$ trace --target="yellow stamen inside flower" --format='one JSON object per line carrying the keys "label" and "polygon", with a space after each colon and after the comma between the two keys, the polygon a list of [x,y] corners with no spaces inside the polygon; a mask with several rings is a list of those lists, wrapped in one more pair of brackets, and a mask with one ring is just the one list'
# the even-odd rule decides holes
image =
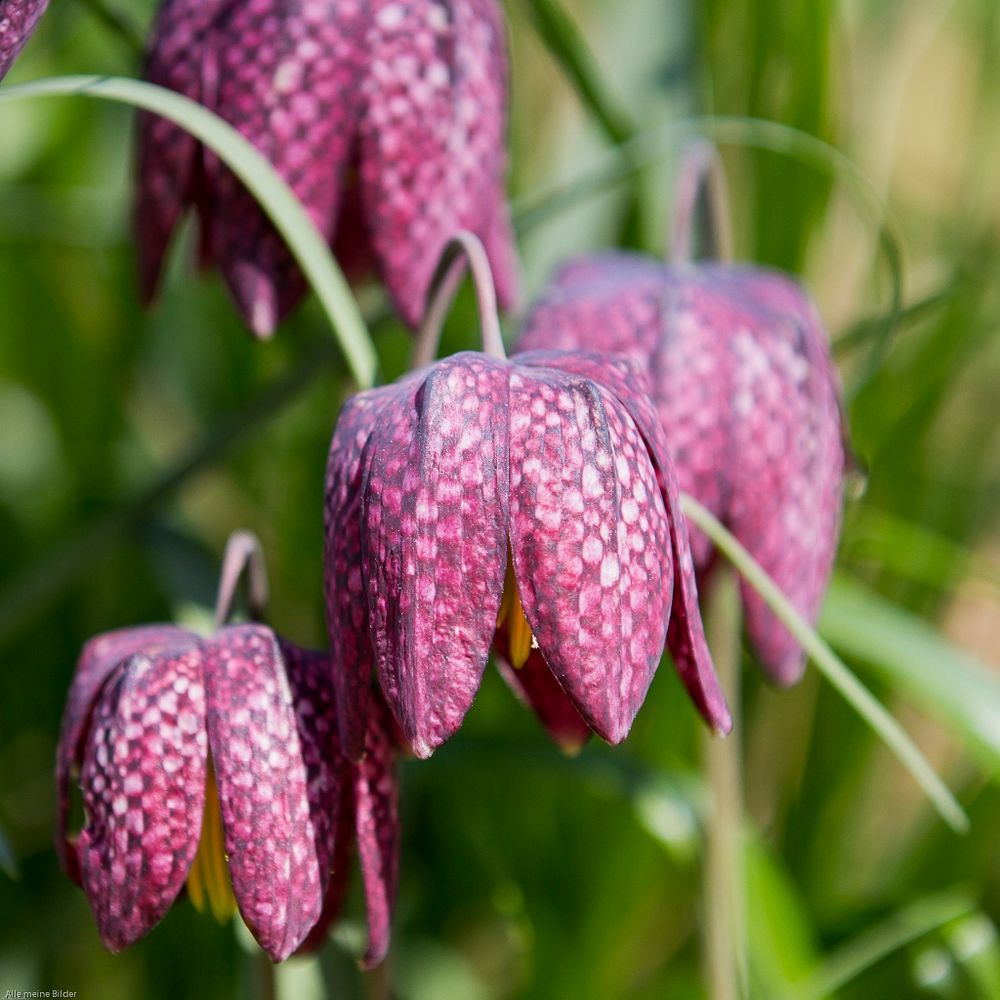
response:
{"label": "yellow stamen inside flower", "polygon": [[512,555],[509,551],[503,594],[497,620],[498,629],[507,621],[508,639],[508,657],[511,664],[515,669],[520,669],[525,664],[532,649],[537,647],[531,628],[525,617],[514,572]]}
{"label": "yellow stamen inside flower", "polygon": [[187,880],[188,894],[193,904],[200,912],[204,912],[207,905],[214,917],[220,922],[227,922],[236,913],[236,903],[232,888],[224,846],[221,811],[213,764],[210,755],[207,762],[205,800],[201,834],[195,858]]}

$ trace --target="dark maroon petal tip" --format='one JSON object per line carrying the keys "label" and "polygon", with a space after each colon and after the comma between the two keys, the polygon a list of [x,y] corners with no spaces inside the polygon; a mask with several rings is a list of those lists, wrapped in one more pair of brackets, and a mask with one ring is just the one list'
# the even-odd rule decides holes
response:
{"label": "dark maroon petal tip", "polygon": [[392,920],[398,884],[399,858],[399,822],[398,787],[395,772],[395,751],[392,739],[392,725],[385,708],[378,699],[372,705],[371,722],[367,736],[365,758],[356,768],[355,785],[355,817],[358,848],[368,916],[369,945],[361,961],[362,968],[370,969],[380,964],[388,953],[391,937]]}
{"label": "dark maroon petal tip", "polygon": [[[593,732],[562,688],[538,651],[533,650],[522,667],[516,669],[502,656],[495,653],[495,662],[499,672],[519,700],[532,709],[555,743],[565,754],[574,755],[581,751]],[[504,646],[505,638],[502,632],[498,636],[498,646]]]}

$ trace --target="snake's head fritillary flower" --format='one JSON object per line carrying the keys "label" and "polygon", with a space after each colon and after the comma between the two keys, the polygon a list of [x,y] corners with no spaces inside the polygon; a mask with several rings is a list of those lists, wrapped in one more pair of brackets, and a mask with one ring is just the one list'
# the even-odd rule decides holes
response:
{"label": "snake's head fritillary flower", "polygon": [[339,418],[329,458],[326,498],[326,564],[328,612],[342,733],[347,753],[358,752],[373,665],[386,698],[415,754],[424,758],[458,729],[476,693],[492,645],[512,675],[526,674],[519,687],[562,741],[575,745],[590,728],[612,744],[627,736],[667,642],[692,699],[713,728],[725,731],[732,725],[704,640],[685,523],[679,512],[677,487],[661,430],[637,369],[630,361],[579,352],[535,352],[511,362],[479,353],[461,353],[349,400]]}
{"label": "snake's head fritillary flower", "polygon": [[[328,655],[300,649],[259,624],[224,627],[208,640],[171,625],[140,626],[98,636],[84,647],[68,697],[57,757],[59,799],[57,849],[67,873],[86,890],[104,944],[113,952],[131,945],[158,923],[184,888],[194,905],[224,921],[238,911],[256,939],[274,962],[317,942],[342,905],[351,848],[356,835],[369,913],[370,942],[365,964],[377,964],[387,952],[397,873],[397,796],[393,768],[396,751],[386,709],[374,704],[365,734],[366,757],[356,765],[341,753]],[[86,823],[77,836],[68,832],[73,783],[82,789]]]}
{"label": "snake's head fritillary flower", "polygon": [[[435,263],[448,238],[460,227],[475,231],[488,247],[504,301],[512,302],[516,291],[516,257],[504,194],[507,79],[505,28],[497,0],[246,0],[164,0],[157,19],[147,70],[148,79],[192,97],[231,123],[269,159],[292,188],[351,276],[373,269],[382,277],[401,316],[412,326],[419,321]],[[192,206],[199,214],[203,260],[220,268],[247,323],[258,335],[267,336],[301,298],[305,284],[282,239],[240,183],[212,154],[166,120],[146,115],[141,120],[135,222],[140,250],[142,291],[148,299],[154,295],[168,243],[183,211]]]}
{"label": "snake's head fritillary flower", "polygon": [[19,54],[48,5],[48,0],[0,0],[0,80],[4,77]]}
{"label": "snake's head fritillary flower", "polygon": [[[562,267],[527,317],[518,340],[518,350],[581,349],[617,352],[635,359],[651,376],[654,402],[673,457],[680,486],[721,518],[806,617],[815,621],[832,566],[839,532],[845,460],[838,380],[818,312],[800,287],[784,274],[759,268],[713,263],[670,267],[654,259],[619,253],[586,257]],[[743,583],[748,632],[764,666],[777,683],[791,684],[801,675],[805,658],[797,643],[753,589]],[[699,571],[708,571],[713,556],[708,538],[694,530],[691,538]]]}

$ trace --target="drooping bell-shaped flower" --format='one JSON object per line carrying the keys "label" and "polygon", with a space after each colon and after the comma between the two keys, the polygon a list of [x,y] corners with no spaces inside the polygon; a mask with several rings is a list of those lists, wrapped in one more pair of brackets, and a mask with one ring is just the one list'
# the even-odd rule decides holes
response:
{"label": "drooping bell-shaped flower", "polygon": [[36,25],[48,6],[48,0],[0,0],[0,80],[4,77],[26,43]]}
{"label": "drooping bell-shaped flower", "polygon": [[[504,194],[507,75],[503,17],[495,0],[163,0],[154,31],[146,77],[197,100],[230,122],[263,153],[292,187],[350,276],[375,270],[387,286],[397,310],[409,325],[418,324],[436,260],[453,232],[464,227],[477,233],[488,247],[506,304],[516,293],[516,257]],[[148,115],[141,119],[135,224],[140,248],[142,293],[150,299],[155,293],[170,237],[184,211],[192,206],[199,216],[203,261],[220,268],[247,324],[260,336],[267,336],[299,300],[306,286],[282,239],[237,179],[208,151],[168,121]]]}
{"label": "drooping bell-shaped flower", "polygon": [[[725,731],[731,723],[704,639],[687,536],[669,456],[639,369],[630,361],[581,352],[537,352],[506,361],[488,288],[488,267],[480,246],[477,267],[488,354],[468,352],[422,368],[391,385],[361,393],[346,403],[333,436],[326,486],[326,575],[329,625],[345,749],[358,752],[372,667],[408,741],[419,756],[427,756],[458,729],[476,693],[492,644],[511,667],[531,670],[528,688],[559,695],[558,719],[565,724],[568,700],[587,726],[612,743],[626,737],[668,642],[687,690],[712,727]],[[576,726],[559,727],[566,742],[578,742]]]}
{"label": "drooping bell-shaped flower", "polygon": [[[845,462],[838,379],[823,326],[810,299],[792,279],[774,270],[721,263],[665,263],[648,257],[624,253],[603,253],[573,261],[560,269],[524,321],[515,352],[549,349],[580,349],[616,352],[635,359],[650,376],[659,420],[671,448],[680,486],[721,518],[807,618],[815,621],[833,563],[839,530]],[[743,583],[748,633],[764,665],[777,683],[790,684],[800,677],[805,659],[797,643],[753,589]],[[699,530],[692,531],[692,545],[699,571],[708,572],[713,558],[709,541]]]}
{"label": "drooping bell-shaped flower", "polygon": [[[259,623],[222,627],[210,640],[170,625],[139,626],[97,636],[84,647],[68,697],[57,757],[59,799],[57,848],[66,872],[86,890],[104,944],[114,952],[132,944],[159,922],[184,888],[195,906],[225,920],[237,910],[263,949],[276,962],[316,939],[342,905],[348,861],[356,831],[369,911],[369,963],[379,962],[387,950],[397,867],[396,789],[392,771],[395,753],[386,709],[373,706],[365,736],[367,756],[355,765],[340,750],[328,654],[299,649]],[[82,789],[86,821],[77,837],[68,832],[73,782]]]}

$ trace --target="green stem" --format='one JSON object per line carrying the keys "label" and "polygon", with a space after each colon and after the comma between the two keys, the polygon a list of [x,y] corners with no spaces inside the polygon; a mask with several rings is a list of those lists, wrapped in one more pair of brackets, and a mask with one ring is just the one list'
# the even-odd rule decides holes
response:
{"label": "green stem", "polygon": [[[708,820],[704,864],[704,890],[705,912],[704,949],[708,992],[712,1000],[736,1000],[748,996],[745,885],[742,856],[742,765],[738,731],[727,739],[705,736],[705,757],[711,804]],[[740,719],[740,693],[741,625],[739,593],[735,574],[724,570],[716,575],[707,599],[706,630],[712,656],[735,721]]]}
{"label": "green stem", "polygon": [[795,638],[827,679],[868,724],[909,772],[945,821],[955,832],[966,833],[969,827],[968,817],[950,791],[897,721],[867,689],[799,613],[767,573],[729,531],[704,507],[690,496],[683,495],[682,508],[689,521],[701,529],[744,578],[761,596],[775,615]]}

